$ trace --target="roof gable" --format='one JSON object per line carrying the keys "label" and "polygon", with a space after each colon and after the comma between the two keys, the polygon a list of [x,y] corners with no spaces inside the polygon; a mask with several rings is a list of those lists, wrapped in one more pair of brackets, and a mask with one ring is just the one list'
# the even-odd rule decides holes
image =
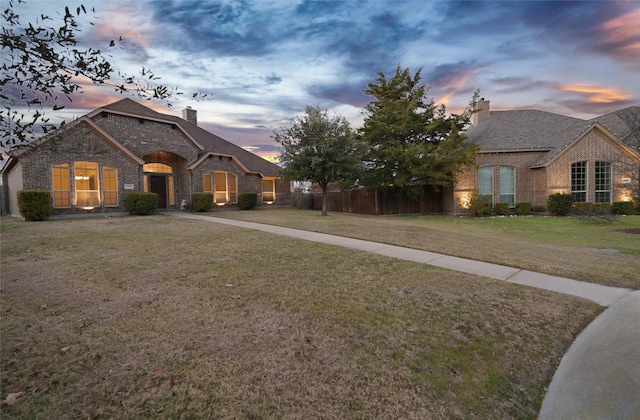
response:
{"label": "roof gable", "polygon": [[277,176],[278,166],[228,141],[182,118],[157,112],[129,98],[127,98],[104,106],[92,112],[90,116],[96,115],[104,111],[159,121],[174,124],[180,128],[202,151],[194,162],[189,163],[193,165],[212,153],[217,155],[232,156],[242,168],[249,172],[259,173],[265,176]]}

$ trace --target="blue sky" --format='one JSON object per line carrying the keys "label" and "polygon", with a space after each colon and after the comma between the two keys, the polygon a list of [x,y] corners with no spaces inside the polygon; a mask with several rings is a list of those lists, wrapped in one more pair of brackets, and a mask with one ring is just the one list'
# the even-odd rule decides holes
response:
{"label": "blue sky", "polygon": [[[273,155],[276,147],[270,137],[272,130],[303,111],[306,105],[318,105],[345,116],[355,129],[363,123],[362,108],[371,98],[362,93],[381,71],[390,77],[398,65],[416,71],[422,67],[422,82],[429,87],[428,96],[454,113],[466,106],[475,90],[491,102],[492,109],[538,109],[587,119],[640,102],[640,1],[385,1],[261,0],[219,1],[199,0],[73,1],[27,0],[27,4],[16,6],[24,17],[42,12],[48,14],[81,4],[97,13],[86,20],[94,25],[83,25],[79,40],[86,46],[103,47],[112,39],[123,36],[121,47],[113,51],[112,62],[119,69],[133,74],[142,67],[151,68],[165,85],[178,87],[182,92],[209,91],[213,98],[198,102],[181,99],[168,108],[162,103],[146,103],[159,111],[178,115],[187,105],[197,109],[199,125],[262,156]],[[80,116],[103,104],[121,98],[112,89],[89,86],[60,116]]]}

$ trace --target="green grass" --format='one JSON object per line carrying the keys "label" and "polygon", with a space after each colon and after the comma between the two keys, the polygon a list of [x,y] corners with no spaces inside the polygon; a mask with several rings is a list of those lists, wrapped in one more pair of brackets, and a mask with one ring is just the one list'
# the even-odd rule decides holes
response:
{"label": "green grass", "polygon": [[159,216],[83,219],[29,223],[7,218],[1,219],[1,375],[3,399],[10,393],[24,392],[21,403],[2,407],[2,418],[276,418],[535,418],[548,384],[561,357],[577,334],[603,309],[592,303],[563,295],[367,253],[212,223]]}
{"label": "green grass", "polygon": [[[367,216],[336,213],[323,217],[319,212],[284,208],[271,208],[247,212],[227,210],[206,213],[211,216],[258,222],[358,238],[505,265],[533,271],[607,285],[639,289],[640,282],[640,234],[629,233],[624,231],[640,227],[640,216],[629,216],[617,217],[612,222],[603,224],[588,222],[580,219],[561,217],[502,217],[473,219],[461,217],[416,215],[402,216]],[[618,252],[606,252],[612,249]]]}

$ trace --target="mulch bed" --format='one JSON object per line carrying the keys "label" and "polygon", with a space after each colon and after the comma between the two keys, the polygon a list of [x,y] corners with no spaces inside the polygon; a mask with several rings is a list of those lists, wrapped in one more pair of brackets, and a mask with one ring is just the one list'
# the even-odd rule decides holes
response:
{"label": "mulch bed", "polygon": [[631,228],[629,229],[625,229],[619,230],[622,232],[636,234],[640,234],[640,228]]}

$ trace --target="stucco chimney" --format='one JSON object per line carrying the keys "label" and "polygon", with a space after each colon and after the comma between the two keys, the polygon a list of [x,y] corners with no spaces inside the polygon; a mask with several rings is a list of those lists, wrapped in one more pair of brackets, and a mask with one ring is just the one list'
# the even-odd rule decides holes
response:
{"label": "stucco chimney", "polygon": [[191,108],[192,107],[186,107],[182,112],[182,118],[187,121],[192,123],[197,126],[197,111]]}
{"label": "stucco chimney", "polygon": [[476,125],[490,115],[490,101],[484,98],[480,98],[475,105],[476,112],[472,115],[472,125]]}

